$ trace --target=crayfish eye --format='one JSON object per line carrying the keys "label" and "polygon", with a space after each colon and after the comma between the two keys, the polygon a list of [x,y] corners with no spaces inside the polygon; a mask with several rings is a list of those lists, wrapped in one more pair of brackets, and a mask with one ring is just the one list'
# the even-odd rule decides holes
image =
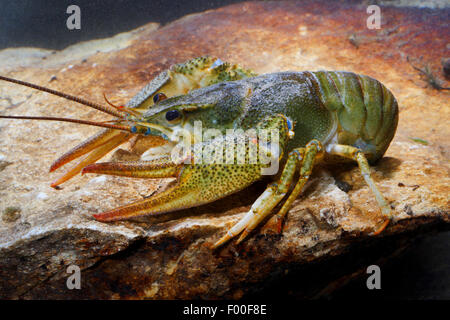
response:
{"label": "crayfish eye", "polygon": [[165,116],[167,121],[173,121],[179,118],[180,118],[181,114],[178,110],[171,110],[169,111],[165,114]]}
{"label": "crayfish eye", "polygon": [[161,101],[167,99],[167,96],[163,93],[157,93],[157,94],[153,96],[153,102],[156,103]]}

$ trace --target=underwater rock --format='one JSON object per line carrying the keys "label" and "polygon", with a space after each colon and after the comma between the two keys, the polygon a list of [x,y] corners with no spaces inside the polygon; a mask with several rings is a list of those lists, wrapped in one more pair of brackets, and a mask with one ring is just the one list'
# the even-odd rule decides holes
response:
{"label": "underwater rock", "polygon": [[[254,292],[296,270],[333,266],[329,259],[344,257],[357,246],[366,248],[385,239],[397,239],[391,247],[404,246],[408,239],[449,225],[449,162],[450,140],[448,93],[428,87],[406,60],[406,56],[423,57],[432,70],[439,70],[441,58],[446,55],[446,43],[437,40],[424,43],[424,39],[440,39],[447,26],[448,8],[429,15],[419,9],[383,8],[384,24],[380,30],[365,29],[365,7],[325,1],[300,2],[256,2],[242,3],[185,17],[160,28],[151,24],[109,39],[86,42],[55,53],[40,49],[9,49],[0,51],[0,73],[100,102],[104,92],[115,104],[123,104],[151,79],[172,64],[207,54],[265,73],[283,70],[345,70],[369,75],[379,80],[392,90],[399,102],[400,118],[397,133],[386,154],[372,169],[374,179],[393,207],[394,221],[381,235],[372,238],[369,234],[380,221],[380,213],[374,199],[354,164],[317,168],[311,183],[287,215],[281,236],[272,232],[272,219],[238,246],[232,243],[212,252],[209,247],[246,212],[265,186],[265,182],[260,182],[237,194],[204,206],[164,215],[111,223],[96,222],[90,215],[139,199],[165,187],[170,180],[142,180],[107,176],[99,179],[92,175],[78,176],[54,190],[49,185],[60,173],[48,173],[48,168],[54,159],[95,132],[94,128],[65,123],[0,120],[0,158],[7,164],[0,173],[0,213],[12,207],[20,208],[20,215],[0,220],[0,298],[98,298],[107,299],[130,298],[168,299],[181,298],[238,298]],[[52,116],[104,120],[99,113],[41,92],[2,82],[0,86],[0,112],[4,114]],[[318,281],[308,287],[304,282],[304,297],[315,297],[338,286],[341,275],[325,277],[310,271],[304,273]],[[81,269],[81,289],[67,289],[68,267],[75,265]],[[357,30],[358,48],[347,39]],[[342,190],[337,185],[351,186]]]}

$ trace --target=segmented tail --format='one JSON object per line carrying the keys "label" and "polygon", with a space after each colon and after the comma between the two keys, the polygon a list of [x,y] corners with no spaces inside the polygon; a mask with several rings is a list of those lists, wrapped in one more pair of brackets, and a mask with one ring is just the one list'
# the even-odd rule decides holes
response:
{"label": "segmented tail", "polygon": [[339,71],[333,72],[325,71],[308,72],[310,78],[316,85],[321,102],[330,110],[336,112],[339,124],[338,133],[339,143],[350,145],[363,149],[371,162],[377,161],[384,154],[394,136],[398,121],[398,104],[392,93],[379,81],[368,76],[347,72]]}

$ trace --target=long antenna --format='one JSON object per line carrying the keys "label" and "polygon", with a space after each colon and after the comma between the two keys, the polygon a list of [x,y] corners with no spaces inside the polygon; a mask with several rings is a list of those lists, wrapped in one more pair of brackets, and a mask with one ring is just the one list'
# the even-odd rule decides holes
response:
{"label": "long antenna", "polygon": [[105,123],[86,120],[73,119],[69,118],[47,117],[22,116],[6,116],[0,115],[0,119],[14,119],[37,120],[47,120],[54,121],[69,122],[73,123],[89,125],[94,126],[107,128],[125,131],[132,132],[130,126],[125,126]]}
{"label": "long antenna", "polygon": [[85,100],[84,99],[67,94],[54,90],[44,87],[23,81],[10,78],[0,75],[0,80],[2,80],[13,83],[21,85],[42,91],[73,101],[93,108],[108,114],[118,117],[122,118],[124,115],[119,110],[106,106],[101,105]]}

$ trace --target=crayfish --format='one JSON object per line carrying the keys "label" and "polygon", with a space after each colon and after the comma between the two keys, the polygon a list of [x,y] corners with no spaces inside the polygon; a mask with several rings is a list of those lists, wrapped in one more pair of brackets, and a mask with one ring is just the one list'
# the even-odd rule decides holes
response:
{"label": "crayfish", "polygon": [[[251,71],[210,57],[201,57],[176,65],[158,75],[124,106],[101,105],[43,87],[1,76],[0,79],[51,93],[96,109],[115,117],[113,120],[100,122],[62,118],[17,116],[0,116],[0,118],[67,121],[103,127],[101,131],[63,155],[51,165],[50,172],[80,157],[80,161],[51,184],[56,187],[81,172],[144,178],[160,178],[175,177],[177,181],[174,186],[156,195],[94,216],[98,221],[110,221],[164,213],[205,204],[239,191],[267,175],[273,176],[273,181],[254,203],[246,214],[213,245],[217,247],[240,234],[238,244],[267,217],[282,200],[287,198],[276,215],[277,224],[280,232],[282,220],[304,187],[316,163],[348,160],[356,162],[364,179],[373,193],[385,220],[373,233],[380,233],[392,218],[390,206],[371,178],[369,165],[382,157],[394,136],[398,121],[398,106],[395,97],[384,85],[371,77],[341,71],[286,72],[258,75]],[[149,150],[143,153],[139,162],[95,162],[132,137],[143,139],[162,138],[166,147],[158,154]]]}

